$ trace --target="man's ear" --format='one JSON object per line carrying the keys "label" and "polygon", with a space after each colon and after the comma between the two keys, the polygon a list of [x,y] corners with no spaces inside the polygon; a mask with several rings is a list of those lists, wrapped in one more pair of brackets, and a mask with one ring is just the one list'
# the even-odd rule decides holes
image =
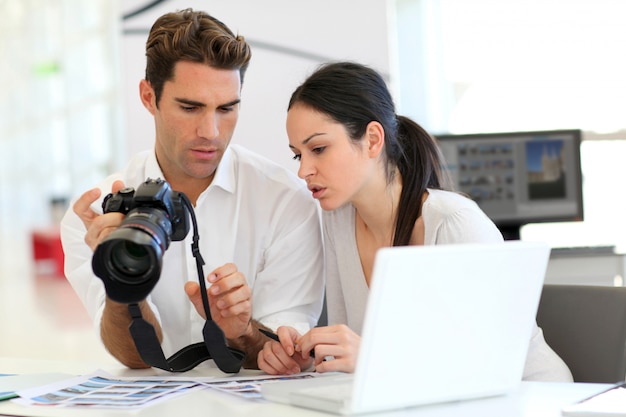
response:
{"label": "man's ear", "polygon": [[368,153],[370,157],[377,157],[384,148],[385,136],[384,128],[378,121],[372,121],[367,125],[365,134],[368,146]]}
{"label": "man's ear", "polygon": [[153,115],[154,115],[157,109],[155,92],[153,88],[150,83],[146,79],[141,79],[139,86],[140,98],[145,108]]}

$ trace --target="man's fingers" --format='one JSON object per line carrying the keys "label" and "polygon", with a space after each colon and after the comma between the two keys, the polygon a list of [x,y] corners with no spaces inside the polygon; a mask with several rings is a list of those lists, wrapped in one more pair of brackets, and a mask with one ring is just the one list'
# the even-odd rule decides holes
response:
{"label": "man's fingers", "polygon": [[229,317],[235,317],[243,314],[247,315],[251,315],[251,311],[252,309],[251,304],[248,300],[234,305],[229,306],[220,308],[218,304],[218,309],[221,316],[226,318]]}
{"label": "man's fingers", "polygon": [[276,342],[271,341],[265,343],[264,347],[260,353],[258,359],[260,359],[259,367],[268,373],[273,374],[292,374],[300,372],[301,369],[298,363],[286,352],[285,352],[280,344]]}
{"label": "man's fingers", "polygon": [[83,193],[79,198],[73,205],[73,210],[79,217],[83,222],[86,228],[88,228],[90,224],[99,214],[92,210],[90,206],[100,197],[101,193],[100,189],[94,188]]}
{"label": "man's fingers", "polygon": [[117,180],[113,183],[111,191],[113,194],[118,193],[121,189],[125,188],[125,186],[124,182],[120,180]]}
{"label": "man's fingers", "polygon": [[[99,188],[93,188],[82,194],[76,201],[73,206],[73,210],[83,222],[86,228],[89,228],[91,222],[100,215],[91,209],[91,205],[100,198],[101,192]],[[112,193],[116,193],[125,187],[124,181],[119,180],[115,180],[111,188]]]}
{"label": "man's fingers", "polygon": [[198,283],[189,281],[184,284],[184,289],[189,299],[192,303],[200,316],[206,319],[205,314],[204,307],[202,303],[202,297],[200,291],[200,287]]}
{"label": "man's fingers", "polygon": [[121,213],[112,212],[105,215],[96,215],[90,223],[85,236],[85,241],[94,251],[96,246],[112,232],[118,228],[124,217],[125,216]]}
{"label": "man's fingers", "polygon": [[237,274],[238,270],[235,264],[231,263],[227,263],[211,272],[206,279],[212,284],[217,282],[226,278],[230,278],[234,275],[238,275]]}
{"label": "man's fingers", "polygon": [[219,291],[216,296],[213,290],[212,292],[213,287],[210,288],[209,293],[210,298],[212,302],[215,302],[217,307],[221,309],[228,308],[235,305],[251,300],[251,289],[246,285],[242,285],[235,288],[231,288],[231,289],[225,292]]}
{"label": "man's fingers", "polygon": [[289,326],[280,326],[277,330],[276,334],[278,335],[281,343],[287,354],[292,355],[295,353],[294,346],[295,343],[301,335],[293,328]]}

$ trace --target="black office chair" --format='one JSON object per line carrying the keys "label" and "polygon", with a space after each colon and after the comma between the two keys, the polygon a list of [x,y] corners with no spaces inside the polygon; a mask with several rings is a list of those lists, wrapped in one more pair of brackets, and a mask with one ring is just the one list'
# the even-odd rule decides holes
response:
{"label": "black office chair", "polygon": [[551,285],[545,284],[543,290],[537,314],[537,324],[542,328],[546,341],[570,368],[575,382],[615,383],[624,380],[626,375],[626,287],[574,285]]}

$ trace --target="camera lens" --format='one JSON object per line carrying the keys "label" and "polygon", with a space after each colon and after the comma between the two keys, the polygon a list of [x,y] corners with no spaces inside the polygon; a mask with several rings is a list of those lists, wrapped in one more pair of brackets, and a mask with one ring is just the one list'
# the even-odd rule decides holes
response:
{"label": "camera lens", "polygon": [[160,274],[161,259],[164,251],[157,236],[141,228],[135,228],[133,224],[123,225],[112,233],[96,248],[96,252],[101,262],[97,262],[97,270],[93,270],[100,276],[103,275],[106,279],[127,286],[126,292],[140,291],[140,286],[150,281],[156,283]]}
{"label": "camera lens", "polygon": [[130,211],[121,223],[120,227],[108,235],[96,248],[92,261],[92,267],[95,274],[103,280],[107,294],[112,300],[124,303],[138,302],[146,298],[157,282],[160,276],[163,256],[170,243],[171,225],[166,213],[161,210],[149,207],[140,207]]}
{"label": "camera lens", "polygon": [[129,277],[129,278],[144,275],[151,267],[151,258],[146,248],[143,246],[131,241],[125,240],[119,242],[111,248],[111,264],[119,273]]}

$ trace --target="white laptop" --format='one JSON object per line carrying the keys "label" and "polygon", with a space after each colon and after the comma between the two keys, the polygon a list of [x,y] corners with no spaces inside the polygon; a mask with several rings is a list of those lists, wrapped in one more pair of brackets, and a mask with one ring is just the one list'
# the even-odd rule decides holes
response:
{"label": "white laptop", "polygon": [[500,395],[515,389],[520,383],[540,297],[550,252],[549,245],[537,242],[507,241],[499,244],[471,244],[399,247],[380,249],[376,256],[357,366],[354,374],[333,373],[332,375],[267,383],[262,385],[263,396],[268,400],[345,415],[389,410],[429,404]]}

